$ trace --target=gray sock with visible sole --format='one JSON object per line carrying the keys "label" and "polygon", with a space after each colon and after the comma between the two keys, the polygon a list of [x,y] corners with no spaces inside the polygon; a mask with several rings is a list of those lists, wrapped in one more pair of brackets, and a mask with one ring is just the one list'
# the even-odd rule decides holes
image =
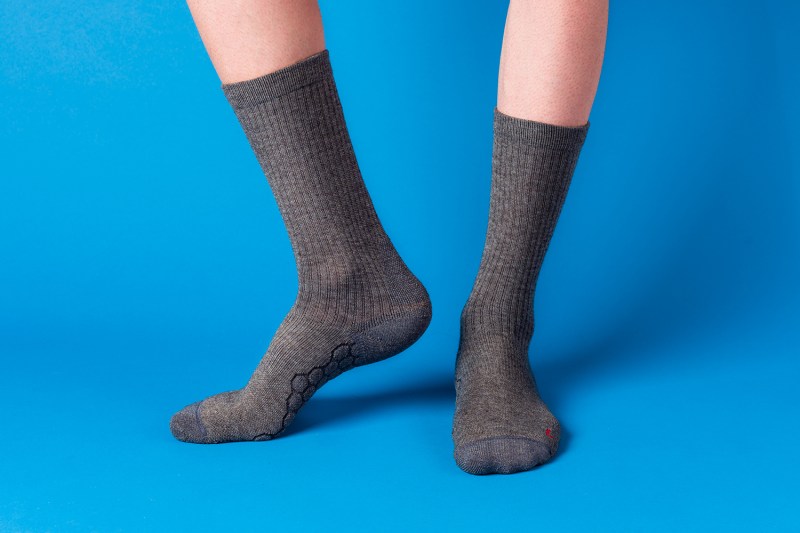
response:
{"label": "gray sock with visible sole", "polygon": [[557,450],[560,434],[559,424],[539,396],[528,358],[528,350],[533,331],[533,300],[536,281],[589,126],[569,128],[509,117],[496,110],[494,124],[493,168],[488,229],[479,272],[461,316],[461,336],[456,364],[456,408],[453,430],[456,463],[465,471],[474,474],[511,473],[528,470],[550,459]]}
{"label": "gray sock with visible sole", "polygon": [[288,427],[303,404],[328,380],[351,368],[391,357],[410,346],[422,335],[432,317],[428,293],[403,262],[380,223],[362,179],[351,144],[334,81],[327,50],[283,69],[251,80],[223,85],[224,93],[231,104],[266,175],[289,234],[297,265],[299,287],[296,301],[278,329],[258,367],[243,389],[222,393],[185,407],[173,416],[170,425],[173,435],[184,442],[210,443],[272,439]]}

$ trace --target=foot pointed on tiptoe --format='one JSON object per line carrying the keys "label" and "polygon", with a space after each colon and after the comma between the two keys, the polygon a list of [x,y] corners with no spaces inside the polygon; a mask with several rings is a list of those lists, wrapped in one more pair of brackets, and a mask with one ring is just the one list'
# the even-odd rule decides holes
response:
{"label": "foot pointed on tiptoe", "polygon": [[352,331],[342,331],[340,327],[315,325],[303,316],[292,316],[285,319],[282,326],[288,333],[279,330],[270,347],[245,388],[214,395],[183,408],[171,418],[170,427],[172,434],[180,441],[194,443],[215,444],[228,442],[273,440],[290,426],[298,412],[325,383],[350,369],[382,360],[402,352],[417,340],[430,322],[430,305],[428,300],[404,313]]}

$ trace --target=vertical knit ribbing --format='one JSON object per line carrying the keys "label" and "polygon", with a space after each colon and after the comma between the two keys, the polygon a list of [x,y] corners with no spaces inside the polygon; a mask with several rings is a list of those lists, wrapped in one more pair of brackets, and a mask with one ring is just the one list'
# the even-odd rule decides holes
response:
{"label": "vertical knit ribbing", "polygon": [[[536,282],[568,189],[588,127],[570,128],[510,117],[495,110],[491,199],[485,245],[477,278],[461,316],[461,337],[457,359],[457,407],[454,428],[457,461],[465,470],[477,473],[527,469],[551,456],[558,444],[558,425],[538,396],[528,362],[527,352],[534,328],[533,301]],[[520,455],[508,454],[511,449],[528,450]],[[534,444],[519,446],[519,439],[528,439]],[[492,458],[492,449],[504,457]],[[515,439],[513,446],[505,441],[507,437]],[[529,456],[543,450],[539,457]]]}
{"label": "vertical knit ribbing", "polygon": [[541,265],[560,213],[588,126],[581,128],[567,128],[513,118],[496,111],[489,221],[480,268],[468,302],[464,309],[462,326],[468,334],[487,338],[503,334],[527,346],[533,331],[533,296]]}
{"label": "vertical knit ribbing", "polygon": [[[251,81],[223,85],[223,90],[236,113],[270,184],[289,234],[297,263],[300,291],[297,305],[319,314],[332,315],[345,322],[389,311],[394,299],[406,297],[392,285],[393,280],[377,273],[387,270],[402,274],[404,267],[382,227],[363,182],[347,130],[327,50],[294,65]],[[394,296],[388,299],[376,298],[376,293]],[[362,290],[351,290],[360,284]]]}

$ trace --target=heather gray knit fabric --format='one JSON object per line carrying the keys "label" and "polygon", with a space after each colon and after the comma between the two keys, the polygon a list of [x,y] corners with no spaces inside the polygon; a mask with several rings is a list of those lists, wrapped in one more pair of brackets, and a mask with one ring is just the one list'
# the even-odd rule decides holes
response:
{"label": "heather gray knit fabric", "polygon": [[548,460],[556,452],[560,434],[559,424],[539,396],[528,358],[528,350],[534,327],[533,300],[536,281],[589,126],[569,128],[509,117],[496,110],[494,124],[493,168],[488,229],[479,272],[461,316],[461,336],[456,365],[456,408],[453,431],[456,463],[465,471],[473,474],[512,473],[530,469]]}
{"label": "heather gray knit fabric", "polygon": [[427,292],[402,261],[380,223],[361,176],[350,141],[332,73],[327,50],[286,68],[248,81],[222,86],[268,179],[290,237],[297,265],[299,286],[296,301],[278,329],[257,369],[243,389],[220,394],[186,407],[173,416],[170,429],[179,440],[202,443],[273,439],[291,423],[299,409],[324,383],[348,369],[394,356],[417,340],[430,322],[431,308]]}

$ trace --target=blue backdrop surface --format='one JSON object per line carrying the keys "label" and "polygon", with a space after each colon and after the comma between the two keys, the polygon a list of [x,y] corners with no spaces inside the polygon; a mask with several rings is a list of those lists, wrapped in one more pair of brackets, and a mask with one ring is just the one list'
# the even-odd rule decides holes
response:
{"label": "blue backdrop surface", "polygon": [[501,3],[405,0],[322,3],[329,48],[356,151],[375,204],[395,244],[432,294],[435,315],[427,335],[400,357],[343,375],[315,395],[286,436],[273,442],[199,446],[176,442],[167,430],[171,413],[189,402],[243,385],[294,298],[296,280],[290,247],[270,191],[223,95],[186,8],[181,2],[3,0],[0,14],[0,531],[245,531],[298,528],[365,531],[459,529],[602,531],[799,530],[800,406],[800,144],[798,4],[789,1],[613,2],[605,67],[587,141],[536,295],[537,328],[531,355],[543,395],[566,428],[562,450],[554,462],[526,474],[478,478],[461,473],[452,460],[453,371],[459,314],[479,264],[488,208],[492,115],[505,6]]}

